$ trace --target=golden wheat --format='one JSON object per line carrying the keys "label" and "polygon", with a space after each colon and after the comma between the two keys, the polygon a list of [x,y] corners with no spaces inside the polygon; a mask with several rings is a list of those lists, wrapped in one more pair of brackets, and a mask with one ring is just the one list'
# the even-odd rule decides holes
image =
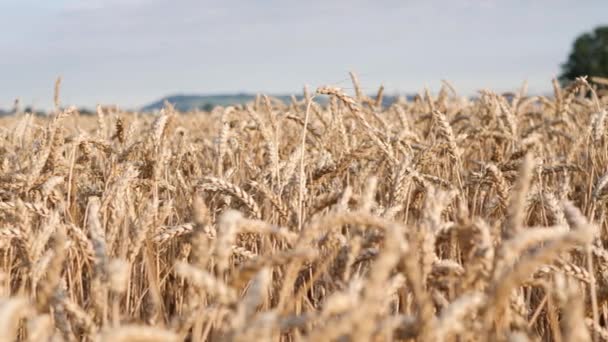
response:
{"label": "golden wheat", "polygon": [[[157,116],[98,106],[96,116],[81,115],[73,107],[61,109],[59,78],[56,82],[52,118],[23,113],[16,102],[17,114],[0,119],[0,217],[0,339],[26,341],[252,341],[389,341],[406,340],[429,341],[579,341],[608,339],[608,224],[606,214],[607,157],[606,120],[608,101],[605,78],[579,79],[564,89],[555,81],[553,98],[528,96],[525,83],[519,91],[502,95],[483,89],[478,99],[461,98],[447,81],[435,97],[427,88],[413,101],[401,99],[385,109],[383,86],[374,97],[367,96],[353,72],[354,97],[331,85],[318,88],[314,97],[306,88],[303,101],[294,97],[289,105],[263,95],[250,105],[217,108],[211,112],[178,113],[169,103]],[[315,101],[317,96],[329,96],[327,105]]]}

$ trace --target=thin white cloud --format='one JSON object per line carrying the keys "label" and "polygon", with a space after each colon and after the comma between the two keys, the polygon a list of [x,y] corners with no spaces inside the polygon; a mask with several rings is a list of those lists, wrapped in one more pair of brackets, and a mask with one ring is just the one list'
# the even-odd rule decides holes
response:
{"label": "thin white cloud", "polygon": [[62,7],[63,10],[69,12],[88,11],[105,9],[109,8],[113,8],[113,9],[125,7],[140,6],[145,4],[147,0],[68,0],[63,2]]}

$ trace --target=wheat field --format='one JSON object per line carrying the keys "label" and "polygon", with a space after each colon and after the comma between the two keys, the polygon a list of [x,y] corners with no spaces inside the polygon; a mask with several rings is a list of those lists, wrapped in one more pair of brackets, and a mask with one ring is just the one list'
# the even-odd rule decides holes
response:
{"label": "wheat field", "polygon": [[96,116],[83,116],[73,107],[62,107],[57,83],[54,112],[45,119],[22,112],[0,119],[0,341],[608,341],[608,236],[606,214],[608,191],[607,79],[579,78],[564,89],[554,80],[554,96],[529,96],[525,87],[505,95],[483,89],[475,99],[460,96],[447,81],[434,97],[427,89],[413,100],[401,99],[388,107],[382,107],[383,88],[374,96],[367,96],[352,73],[354,96],[336,87],[321,87],[287,104],[263,95],[249,105],[217,108],[210,113],[177,113],[169,104],[157,115],[121,111],[113,107],[98,107]]}

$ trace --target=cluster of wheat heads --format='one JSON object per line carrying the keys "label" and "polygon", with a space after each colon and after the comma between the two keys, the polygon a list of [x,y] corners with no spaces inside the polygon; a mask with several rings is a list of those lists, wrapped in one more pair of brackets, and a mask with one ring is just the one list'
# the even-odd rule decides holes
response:
{"label": "cluster of wheat heads", "polygon": [[[322,87],[286,104],[262,95],[251,105],[215,109],[212,113],[177,113],[169,104],[156,116],[99,107],[96,116],[82,116],[73,108],[57,109],[47,120],[23,112],[0,122],[0,340],[55,341],[380,341],[409,340],[426,341],[526,340],[587,341],[608,339],[608,237],[606,217],[608,170],[607,99],[600,86],[581,78],[565,89],[556,84],[554,97],[527,97],[525,87],[512,95],[482,91],[477,99],[461,98],[447,82],[434,97],[427,90],[411,101],[402,100],[383,108],[382,88],[374,99],[363,94],[354,76],[355,97],[337,88]],[[326,106],[314,101],[321,96],[329,96]]]}

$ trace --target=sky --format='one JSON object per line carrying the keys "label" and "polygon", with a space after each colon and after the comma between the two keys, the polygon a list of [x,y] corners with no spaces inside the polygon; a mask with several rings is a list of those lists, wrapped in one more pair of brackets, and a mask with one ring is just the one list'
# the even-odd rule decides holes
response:
{"label": "sky", "polygon": [[54,79],[62,76],[61,103],[92,108],[97,104],[117,104],[123,108],[135,109],[169,94],[257,92],[276,94],[299,93],[304,85],[314,88],[327,84],[352,89],[347,72],[356,71],[364,89],[372,94],[382,83],[388,93],[415,93],[426,86],[437,92],[443,78],[449,80],[461,94],[470,95],[483,88],[505,91],[518,88],[524,80],[528,80],[530,92],[543,93],[551,89],[551,78],[558,75],[574,40],[578,35],[608,22],[608,0],[400,0],[327,0],[321,1],[253,0],[0,0],[0,108],[10,108],[17,97],[23,104],[46,110],[52,106]]}

